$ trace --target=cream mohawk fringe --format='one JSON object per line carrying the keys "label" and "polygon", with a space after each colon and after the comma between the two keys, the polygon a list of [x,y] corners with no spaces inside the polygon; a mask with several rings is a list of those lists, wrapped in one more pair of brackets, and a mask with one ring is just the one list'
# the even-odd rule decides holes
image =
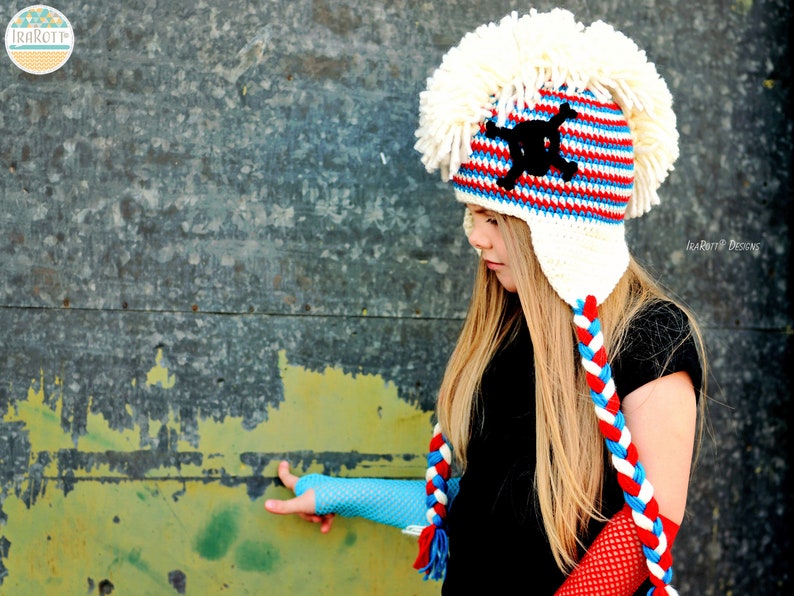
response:
{"label": "cream mohawk fringe", "polygon": [[418,139],[415,145],[428,172],[440,170],[443,178],[448,181],[469,157],[472,139],[496,103],[498,125],[502,127],[509,111],[515,107],[534,106],[541,88],[558,88],[564,85],[575,91],[589,90],[602,100],[610,98],[621,107],[631,130],[634,144],[635,178],[633,195],[627,207],[625,218],[638,217],[660,203],[656,190],[667,176],[679,154],[675,115],[672,109],[672,96],[654,66],[632,40],[599,20],[586,28],[568,11],[559,8],[543,14],[534,9],[520,19],[515,11],[499,22],[483,25],[465,36],[458,45],[448,52],[420,95]]}

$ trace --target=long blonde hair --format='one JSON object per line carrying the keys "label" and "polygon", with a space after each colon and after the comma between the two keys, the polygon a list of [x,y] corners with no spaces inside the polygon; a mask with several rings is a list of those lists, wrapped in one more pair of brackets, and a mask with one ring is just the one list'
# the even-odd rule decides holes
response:
{"label": "long blonde hair", "polygon": [[[525,222],[512,217],[496,215],[508,254],[521,308],[509,306],[514,303],[490,270],[481,262],[478,268],[469,311],[441,384],[437,406],[438,420],[453,448],[457,462],[466,469],[466,449],[474,421],[481,378],[496,351],[523,315],[533,344],[535,379],[535,398],[537,463],[535,473],[537,500],[545,530],[558,566],[566,572],[576,564],[578,547],[583,546],[580,539],[591,518],[604,519],[599,512],[605,461],[604,442],[599,432],[583,369],[578,363],[571,308],[556,294],[543,273],[532,249],[530,230]],[[610,356],[618,353],[629,321],[650,303],[671,300],[632,258],[628,269],[599,311],[607,352]],[[691,326],[699,347],[703,345],[693,320]]]}

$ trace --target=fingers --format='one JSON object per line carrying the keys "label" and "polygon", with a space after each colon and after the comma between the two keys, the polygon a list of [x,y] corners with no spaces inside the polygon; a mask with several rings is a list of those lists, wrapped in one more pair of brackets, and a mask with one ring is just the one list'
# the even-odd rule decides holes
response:
{"label": "fingers", "polygon": [[[288,499],[281,500],[275,499],[268,499],[265,503],[266,510],[278,514],[296,514],[310,516],[316,516],[316,503],[314,489],[310,489],[301,495]],[[279,478],[285,487],[294,492],[299,477],[291,473],[288,461],[280,461],[278,468],[278,474]]]}
{"label": "fingers", "polygon": [[286,461],[280,461],[278,468],[278,475],[282,483],[289,489],[294,491],[295,486],[299,478],[299,477],[291,473],[289,463]]}
{"label": "fingers", "polygon": [[311,515],[315,515],[315,502],[313,490],[310,490],[300,496],[285,500],[269,499],[265,502],[265,508],[270,512],[283,515],[288,514]]}
{"label": "fingers", "polygon": [[302,519],[309,522],[319,524],[321,533],[328,533],[332,525],[334,514],[319,515],[315,513],[315,505],[313,491],[309,490],[301,496],[286,500],[269,499],[265,501],[264,505],[266,510],[271,513],[281,515],[296,514]]}
{"label": "fingers", "polygon": [[318,515],[316,514],[297,514],[303,519],[308,522],[320,524],[320,531],[324,534],[330,532],[335,514]]}
{"label": "fingers", "polygon": [[[321,533],[327,533],[331,530],[334,514],[320,515],[316,514],[316,502],[313,488],[300,495],[293,498],[284,500],[272,499],[266,500],[264,506],[268,512],[280,515],[295,514],[307,521],[319,524]],[[295,486],[298,481],[299,477],[291,473],[288,461],[281,461],[278,467],[278,476],[284,486],[294,492]]]}

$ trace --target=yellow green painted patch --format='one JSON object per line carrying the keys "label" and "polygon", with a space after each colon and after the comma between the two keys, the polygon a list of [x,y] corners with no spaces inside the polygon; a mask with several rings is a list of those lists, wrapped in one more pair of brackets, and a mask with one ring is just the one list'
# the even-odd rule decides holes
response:
{"label": "yellow green painted patch", "polygon": [[[398,398],[396,386],[377,375],[351,374],[330,367],[316,372],[289,363],[284,351],[278,355],[284,401],[269,413],[269,419],[253,429],[245,429],[240,418],[198,421],[198,441],[180,436],[178,414],[171,412],[167,420],[149,421],[149,439],[154,439],[163,424],[177,437],[177,452],[201,454],[200,463],[153,470],[143,479],[134,480],[102,463],[75,470],[70,491],[60,490],[56,455],[66,449],[85,454],[133,454],[141,450],[141,426],[119,431],[110,427],[105,418],[87,408],[85,432],[74,438],[61,427],[65,385],[60,377],[38,370],[24,396],[18,396],[4,420],[22,423],[31,447],[32,461],[45,462],[43,490],[31,505],[10,494],[2,505],[8,521],[2,532],[11,545],[4,563],[9,571],[2,585],[2,594],[99,593],[100,586],[114,586],[114,593],[156,594],[183,593],[263,593],[438,594],[439,585],[423,581],[412,568],[416,542],[395,529],[360,520],[338,519],[330,535],[321,535],[316,526],[293,517],[276,517],[263,511],[264,498],[252,502],[244,484],[221,483],[219,478],[250,478],[253,470],[240,459],[246,453],[334,452],[368,454],[367,464],[342,470],[349,475],[422,476],[424,465],[421,455],[430,433],[430,415]],[[168,369],[159,351],[154,366],[146,372],[146,385],[124,382],[127,391],[145,391],[145,398],[166,400],[179,375]],[[287,498],[288,490],[270,485],[264,497]],[[139,420],[139,414],[126,405],[130,420]],[[263,474],[275,475],[275,459]]]}

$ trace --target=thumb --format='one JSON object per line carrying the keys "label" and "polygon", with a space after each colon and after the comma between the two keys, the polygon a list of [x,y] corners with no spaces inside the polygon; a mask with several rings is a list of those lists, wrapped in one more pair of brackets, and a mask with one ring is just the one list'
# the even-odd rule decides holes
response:
{"label": "thumb", "polygon": [[270,512],[276,514],[305,514],[314,515],[316,507],[313,489],[310,489],[301,495],[287,500],[269,499],[265,501],[265,509]]}

